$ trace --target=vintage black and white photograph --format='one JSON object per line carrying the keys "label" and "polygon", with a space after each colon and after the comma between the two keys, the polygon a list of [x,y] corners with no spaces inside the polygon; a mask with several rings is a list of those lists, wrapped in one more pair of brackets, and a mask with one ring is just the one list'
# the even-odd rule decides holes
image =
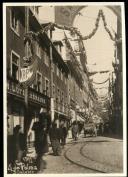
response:
{"label": "vintage black and white photograph", "polygon": [[5,175],[8,176],[16,174],[20,177],[20,174],[33,175],[51,174],[55,175],[65,174],[69,175],[100,176],[125,176],[126,172],[126,84],[125,23],[125,18],[124,3],[120,2],[106,3],[95,3],[91,2],[85,3],[59,3],[3,3],[3,34],[4,56],[3,54],[4,68],[4,167]]}

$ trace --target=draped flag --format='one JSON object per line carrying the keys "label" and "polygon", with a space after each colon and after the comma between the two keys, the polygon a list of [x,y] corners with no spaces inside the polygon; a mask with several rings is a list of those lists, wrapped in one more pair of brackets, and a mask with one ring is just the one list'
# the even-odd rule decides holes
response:
{"label": "draped flag", "polygon": [[21,84],[23,82],[25,82],[29,79],[30,79],[33,74],[33,71],[31,66],[26,67],[28,68],[21,68],[20,72],[20,76],[21,76],[20,80]]}
{"label": "draped flag", "polygon": [[27,33],[25,36],[24,40],[25,48],[27,51],[27,56],[23,57],[22,64],[21,62],[20,74],[19,85],[22,85],[24,87],[30,86],[34,80],[36,76],[36,73],[35,75],[38,65],[38,63],[36,57],[34,56],[33,45],[34,43],[33,34],[30,30],[30,33]]}

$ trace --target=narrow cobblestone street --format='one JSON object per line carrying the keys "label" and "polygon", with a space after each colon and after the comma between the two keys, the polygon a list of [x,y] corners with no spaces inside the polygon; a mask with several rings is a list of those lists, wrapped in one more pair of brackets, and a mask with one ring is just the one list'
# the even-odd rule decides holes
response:
{"label": "narrow cobblestone street", "polygon": [[121,173],[123,170],[123,156],[122,152],[123,144],[122,140],[111,138],[106,137],[102,137],[98,136],[100,137],[90,137],[84,138],[80,137],[75,143],[72,139],[68,139],[67,145],[64,148],[61,156],[53,156],[52,153],[52,149],[44,158],[45,163],[46,161],[46,169],[42,170],[43,171],[38,173],[47,173],[45,174],[51,173],[56,174],[61,173]]}

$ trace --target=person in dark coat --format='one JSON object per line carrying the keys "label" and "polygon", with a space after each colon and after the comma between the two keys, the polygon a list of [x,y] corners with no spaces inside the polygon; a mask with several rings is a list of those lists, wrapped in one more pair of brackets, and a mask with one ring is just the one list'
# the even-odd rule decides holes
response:
{"label": "person in dark coat", "polygon": [[77,140],[78,130],[78,124],[76,123],[75,122],[72,126],[72,138],[76,141]]}
{"label": "person in dark coat", "polygon": [[[50,117],[47,116],[49,115],[42,113],[40,113],[39,117],[39,121],[34,123],[33,127],[32,128],[35,132],[35,148],[37,156],[37,167],[39,171],[41,168],[41,164],[44,163],[43,158],[43,155],[48,152],[48,144],[47,135],[49,130],[50,124]],[[45,164],[43,166],[43,168],[45,168]]]}
{"label": "person in dark coat", "polygon": [[16,125],[16,127],[14,127],[14,131],[12,143],[13,145],[11,150],[13,154],[13,163],[16,161],[21,162],[25,149],[25,138],[24,134],[20,132],[21,128],[20,125]]}
{"label": "person in dark coat", "polygon": [[64,147],[65,143],[66,144],[67,130],[65,126],[64,125],[63,123],[60,127],[60,133],[61,131],[60,140],[63,147]]}
{"label": "person in dark coat", "polygon": [[50,129],[49,133],[52,149],[55,156],[61,155],[61,151],[60,140],[60,130],[61,129],[57,128],[57,124],[56,123],[52,123],[52,127]]}

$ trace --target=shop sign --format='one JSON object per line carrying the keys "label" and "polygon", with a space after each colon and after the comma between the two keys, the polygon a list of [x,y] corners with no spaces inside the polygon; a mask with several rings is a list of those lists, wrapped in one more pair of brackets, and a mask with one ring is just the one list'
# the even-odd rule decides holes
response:
{"label": "shop sign", "polygon": [[[7,84],[7,89],[8,93],[13,94],[18,96],[22,96],[24,99],[25,95],[25,91],[24,88],[21,87],[21,86],[14,82],[10,81],[8,81]],[[42,104],[46,105],[47,101],[47,98],[46,98],[42,95],[31,90],[29,90],[29,93],[28,98],[32,101]]]}
{"label": "shop sign", "polygon": [[7,83],[7,88],[8,92],[10,92],[12,94],[16,94],[20,96],[24,96],[24,94],[25,96],[24,89],[22,88],[17,84],[13,82],[9,81]]}
{"label": "shop sign", "polygon": [[45,98],[42,96],[34,92],[30,91],[29,95],[29,99],[30,99],[35,102],[38,102],[42,104],[46,104],[46,98]]}
{"label": "shop sign", "polygon": [[21,75],[20,82],[23,83],[21,82],[26,82],[28,80],[32,77],[33,73],[32,67],[27,66],[29,67],[25,68],[21,68],[20,72],[21,70]]}

